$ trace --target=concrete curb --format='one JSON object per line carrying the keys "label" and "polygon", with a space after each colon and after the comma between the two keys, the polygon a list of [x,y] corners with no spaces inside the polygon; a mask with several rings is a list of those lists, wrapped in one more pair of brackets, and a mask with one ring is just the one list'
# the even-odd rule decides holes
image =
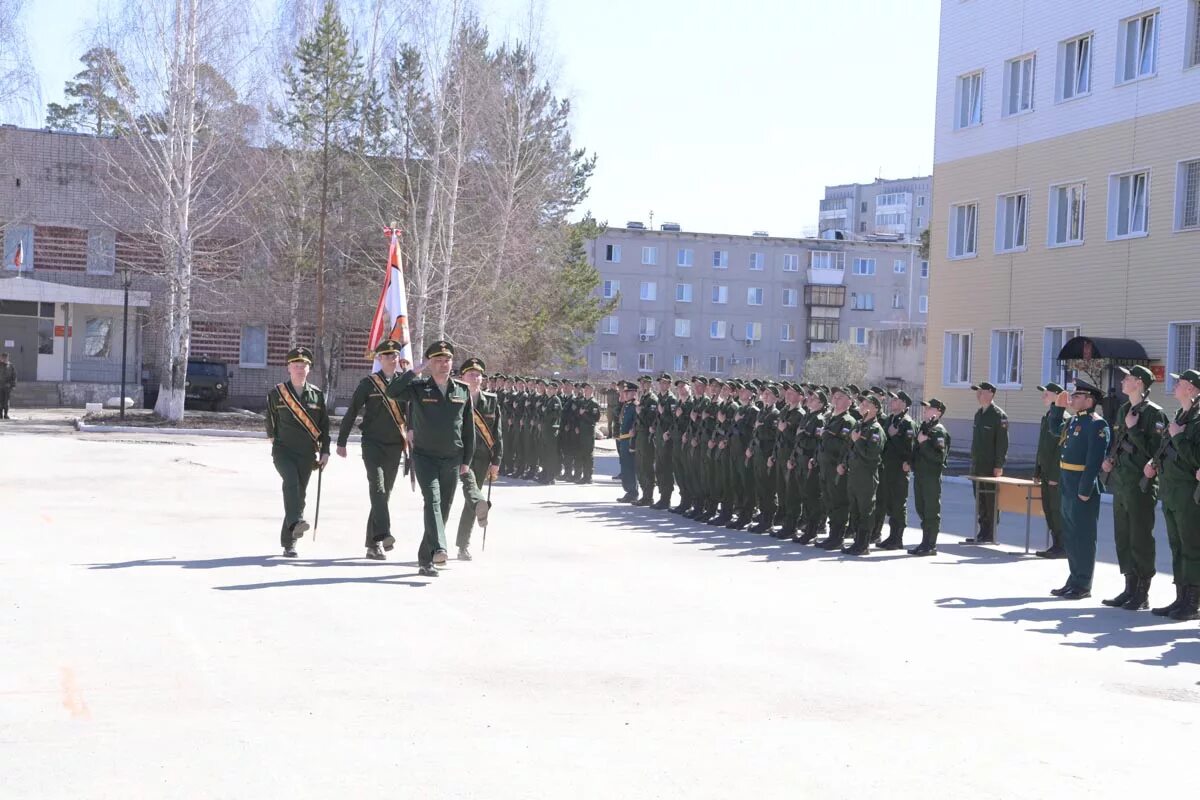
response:
{"label": "concrete curb", "polygon": [[[163,434],[171,436],[202,436],[224,438],[243,438],[262,439],[266,438],[266,433],[262,431],[246,431],[226,429],[184,428],[157,428],[130,426],[93,425],[82,422],[82,418],[76,418],[74,425],[77,431],[82,432],[104,434],[141,434],[154,435]],[[361,441],[361,435],[355,434],[349,437],[348,442],[357,443]]]}
{"label": "concrete curb", "polygon": [[[942,483],[947,483],[963,485],[971,485],[971,481],[965,477],[957,476],[942,476]],[[1113,501],[1112,494],[1102,493],[1101,496],[1101,502],[1104,504],[1111,504]]]}

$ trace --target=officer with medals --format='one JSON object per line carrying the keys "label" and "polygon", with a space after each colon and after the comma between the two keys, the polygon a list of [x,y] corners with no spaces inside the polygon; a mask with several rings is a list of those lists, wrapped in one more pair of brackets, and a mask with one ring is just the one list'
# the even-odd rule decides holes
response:
{"label": "officer with medals", "polygon": [[367,474],[370,509],[366,525],[366,558],[374,560],[385,560],[384,550],[391,551],[394,545],[388,503],[406,446],[407,425],[403,411],[398,403],[387,395],[387,387],[396,377],[402,346],[398,341],[389,339],[379,342],[374,351],[381,369],[362,379],[356,389],[339,428],[336,451],[339,457],[346,458],[348,439],[361,411],[362,457]]}
{"label": "officer with medals", "polygon": [[1097,524],[1100,507],[1100,489],[1098,477],[1109,447],[1110,433],[1108,423],[1097,412],[1097,406],[1104,399],[1101,390],[1085,381],[1077,380],[1074,393],[1061,392],[1055,403],[1061,408],[1071,406],[1075,414],[1062,428],[1061,418],[1055,424],[1055,434],[1065,431],[1060,449],[1060,484],[1065,544],[1070,575],[1062,587],[1051,591],[1052,595],[1071,600],[1090,598],[1095,562]]}
{"label": "officer with medals", "polygon": [[314,358],[310,349],[298,346],[287,353],[289,380],[274,387],[268,394],[266,421],[266,434],[272,445],[272,459],[276,470],[281,477],[285,514],[280,536],[284,556],[296,557],[295,542],[311,527],[303,518],[307,486],[313,469],[323,469],[328,462],[330,447],[330,423],[323,392],[306,381]]}
{"label": "officer with medals", "polygon": [[455,349],[448,341],[437,340],[425,350],[426,365],[431,377],[420,378],[410,369],[388,385],[388,393],[393,399],[409,405],[414,436],[412,451],[413,464],[424,501],[424,534],[418,550],[418,565],[421,576],[438,577],[436,568],[447,561],[445,529],[458,479],[469,472],[474,455],[476,439],[470,390],[466,384],[451,377]]}
{"label": "officer with medals", "polygon": [[480,358],[468,358],[460,369],[460,377],[470,390],[473,422],[476,435],[476,445],[470,471],[462,476],[464,504],[458,527],[456,542],[458,560],[472,561],[469,549],[471,534],[475,523],[486,525],[490,505],[480,490],[485,484],[498,478],[500,465],[503,458],[502,413],[497,395],[481,390],[482,379],[486,366]]}

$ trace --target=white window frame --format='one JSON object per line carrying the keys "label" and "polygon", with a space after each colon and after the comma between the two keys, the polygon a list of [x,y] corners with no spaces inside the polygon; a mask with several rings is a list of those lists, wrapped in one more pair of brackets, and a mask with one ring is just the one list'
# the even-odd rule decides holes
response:
{"label": "white window frame", "polygon": [[654,353],[650,352],[639,352],[638,357],[638,371],[643,373],[648,372],[653,372],[655,368],[654,365]]}
{"label": "white window frame", "polygon": [[929,279],[929,260],[922,260],[920,263],[920,270],[919,274],[921,279]]}
{"label": "white window frame", "polygon": [[920,295],[918,305],[918,313],[923,314],[928,314],[928,295]]}
{"label": "white window frame", "polygon": [[907,261],[904,259],[894,259],[893,270],[894,274],[907,274]]}
{"label": "white window frame", "polygon": [[[999,388],[1018,389],[1022,386],[1023,352],[1024,338],[1022,329],[994,329],[991,333],[989,380]],[[1016,344],[1015,353],[1013,346],[1014,340]]]}
{"label": "white window frame", "polygon": [[902,293],[898,291],[893,292],[892,309],[903,309],[903,302]]}
{"label": "white window frame", "polygon": [[[1118,27],[1116,69],[1116,84],[1120,86],[1155,77],[1158,71],[1160,27],[1159,10],[1155,8],[1121,20]],[[1129,47],[1128,36],[1133,32],[1137,37],[1135,57],[1132,73],[1129,68]],[[1149,22],[1149,35],[1147,35],[1147,22]],[[1150,63],[1147,67],[1147,56]],[[1138,26],[1134,30],[1131,26]]]}
{"label": "white window frame", "polygon": [[799,272],[800,266],[800,259],[798,254],[792,253],[784,253],[782,256],[782,272]]}
{"label": "white window frame", "polygon": [[853,267],[852,274],[858,276],[873,276],[877,274],[877,260],[872,257],[856,257],[853,262]]}
{"label": "white window frame", "polygon": [[[839,270],[844,272],[845,268],[845,251],[818,250],[814,250],[810,252],[810,269],[817,269]],[[828,261],[828,265],[817,261],[823,262]]]}
{"label": "white window frame", "polygon": [[763,334],[763,324],[760,322],[747,322],[744,331],[746,341],[761,341]]}
{"label": "white window frame", "polygon": [[982,125],[984,118],[983,114],[984,70],[980,69],[960,75],[955,80],[956,93],[954,124],[955,130],[964,130]]}
{"label": "white window frame", "polygon": [[[1200,231],[1200,157],[1178,161],[1176,169],[1175,213],[1174,230],[1178,232]],[[1190,209],[1188,188],[1189,171],[1195,183],[1191,188]],[[1200,0],[1195,3],[1200,6]]]}
{"label": "white window frame", "polygon": [[782,291],[782,306],[786,308],[793,308],[798,307],[799,290],[792,288],[784,288]]}
{"label": "white window frame", "polygon": [[605,245],[605,262],[610,263],[620,263],[621,259],[621,245],[611,244]]}
{"label": "white window frame", "polygon": [[675,318],[674,335],[677,338],[691,338],[691,320],[687,318]]}
{"label": "white window frame", "polygon": [[608,315],[602,318],[600,331],[602,335],[615,335],[619,334],[619,317],[616,315]]}
{"label": "white window frame", "polygon": [[[979,205],[978,201],[967,201],[950,206],[948,246],[948,259],[953,260],[963,260],[976,258],[978,254],[978,240],[979,226],[978,213]],[[971,231],[960,234],[960,227],[965,226],[969,227],[973,224]],[[956,252],[956,248],[960,243],[963,248],[961,252]],[[960,221],[960,208],[962,217]]]}
{"label": "white window frame", "polygon": [[752,306],[761,306],[764,304],[765,294],[765,289],[761,287],[747,287],[747,305]]}
{"label": "white window frame", "polygon": [[795,374],[796,366],[796,362],[794,358],[789,358],[785,356],[781,356],[779,360],[779,375],[782,377],[793,377]]}
{"label": "white window frame", "polygon": [[712,265],[714,269],[728,269],[728,263],[729,251],[723,250],[713,250],[713,256]]}
{"label": "white window frame", "polygon": [[[1171,373],[1178,374],[1187,369],[1200,369],[1200,319],[1189,321],[1173,321],[1168,323],[1168,341],[1166,365],[1166,392],[1172,392],[1176,381],[1170,378]],[[1180,326],[1185,326],[1191,328],[1187,357],[1182,354],[1177,334]]]}
{"label": "white window frame", "polygon": [[[1081,326],[1065,324],[1048,326],[1043,328],[1042,365],[1041,375],[1042,383],[1057,382],[1065,388],[1073,379],[1073,373],[1057,361],[1057,356],[1063,345],[1071,339],[1081,334]],[[1054,345],[1054,332],[1059,332],[1061,341],[1056,348]]]}
{"label": "white window frame", "polygon": [[[267,355],[269,351],[268,328],[267,324],[245,324],[240,327],[239,338],[239,368],[267,368]],[[246,345],[246,333],[248,329],[262,330],[262,360],[247,360]]]}
{"label": "white window frame", "polygon": [[694,264],[694,250],[689,248],[680,248],[677,252],[677,267],[691,268]]}
{"label": "white window frame", "polygon": [[[943,385],[948,388],[967,387],[971,384],[971,373],[973,350],[973,331],[967,330],[946,330],[944,334],[942,379]],[[959,368],[957,372],[952,371],[957,360]],[[965,349],[962,345],[963,341],[955,341],[965,336]],[[961,360],[965,350],[965,363]]]}
{"label": "white window frame", "polygon": [[1034,98],[1036,67],[1036,54],[1028,53],[1005,62],[1002,117],[1011,117],[1034,112]]}
{"label": "white window frame", "polygon": [[850,292],[850,310],[856,310],[871,311],[875,310],[873,292]]}
{"label": "white window frame", "polygon": [[713,374],[724,374],[726,367],[726,360],[724,355],[709,355],[708,360],[709,367],[708,371]]}
{"label": "white window frame", "polygon": [[657,337],[658,333],[657,317],[639,317],[639,336],[647,337],[652,339]]}
{"label": "white window frame", "polygon": [[780,333],[780,342],[796,342],[795,332],[796,334],[796,326],[792,323],[782,323]]}
{"label": "white window frame", "polygon": [[642,281],[640,284],[639,298],[644,301],[657,301],[657,281]]}
{"label": "white window frame", "polygon": [[858,326],[848,328],[848,341],[853,344],[860,347],[866,347],[869,343],[869,338],[870,328]]}
{"label": "white window frame", "polygon": [[676,282],[675,302],[682,303],[692,303],[694,295],[693,292],[693,285],[689,282]]}
{"label": "white window frame", "polygon": [[728,322],[720,320],[714,320],[710,322],[710,329],[709,338],[716,340],[726,339],[728,334]]}
{"label": "white window frame", "polygon": [[712,286],[713,291],[712,296],[712,303],[724,305],[728,303],[728,286],[726,285],[716,284]]}
{"label": "white window frame", "polygon": [[761,252],[751,252],[749,255],[748,263],[750,271],[761,271],[765,269],[765,254]]}
{"label": "white window frame", "polygon": [[[1056,183],[1049,188],[1047,248],[1079,246],[1085,242],[1087,205],[1087,184],[1083,179]],[[1080,211],[1074,215],[1067,211],[1067,230],[1062,242],[1058,242],[1058,212],[1060,204],[1059,194],[1066,189],[1069,204],[1071,196],[1068,192],[1078,188],[1078,197],[1076,201]],[[1078,238],[1070,238],[1071,220],[1078,217]]]}
{"label": "white window frame", "polygon": [[600,355],[600,370],[608,372],[618,370],[618,354],[614,351],[603,351]]}
{"label": "white window frame", "polygon": [[1028,243],[1029,191],[1023,191],[998,196],[997,201],[994,249],[996,253],[1026,252]]}
{"label": "white window frame", "polygon": [[1185,69],[1190,69],[1200,66],[1200,0],[1189,0],[1187,26],[1185,30]]}
{"label": "white window frame", "polygon": [[[1094,34],[1089,32],[1060,42],[1058,46],[1058,67],[1056,71],[1056,88],[1055,92],[1056,102],[1063,103],[1089,96],[1091,92],[1091,76],[1094,51]],[[1085,53],[1082,59],[1079,53]]]}
{"label": "white window frame", "polygon": [[673,359],[674,363],[674,371],[680,373],[690,371],[690,355],[686,354],[676,354]]}
{"label": "white window frame", "polygon": [[103,275],[113,275],[115,271],[115,234],[111,229],[102,228],[98,229],[88,229],[87,236],[86,274]]}
{"label": "white window frame", "polygon": [[658,250],[658,246],[643,246],[641,249],[641,265],[657,265]]}
{"label": "white window frame", "polygon": [[[1151,173],[1148,168],[1109,175],[1108,193],[1108,240],[1113,241],[1140,238],[1149,235],[1149,200]],[[1121,207],[1122,200],[1123,184],[1127,180],[1130,204],[1126,208]],[[1123,224],[1128,229],[1123,233],[1119,232]],[[1141,186],[1140,195],[1138,191],[1139,177]],[[1137,204],[1140,196],[1140,211]],[[1136,227],[1140,222],[1141,228]]]}
{"label": "white window frame", "polygon": [[620,290],[620,281],[610,279],[604,281],[602,285],[602,297],[605,299],[612,299],[616,298]]}

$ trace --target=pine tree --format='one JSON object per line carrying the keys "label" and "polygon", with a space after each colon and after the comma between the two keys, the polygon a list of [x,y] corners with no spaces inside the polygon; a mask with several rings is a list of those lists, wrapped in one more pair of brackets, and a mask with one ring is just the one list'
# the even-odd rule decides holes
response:
{"label": "pine tree", "polygon": [[92,47],[79,59],[86,67],[64,85],[64,96],[74,101],[67,104],[50,103],[47,108],[46,126],[52,130],[69,131],[84,131],[100,135],[120,134],[124,132],[121,122],[121,110],[120,93],[132,92],[125,69],[113,51],[105,47]]}

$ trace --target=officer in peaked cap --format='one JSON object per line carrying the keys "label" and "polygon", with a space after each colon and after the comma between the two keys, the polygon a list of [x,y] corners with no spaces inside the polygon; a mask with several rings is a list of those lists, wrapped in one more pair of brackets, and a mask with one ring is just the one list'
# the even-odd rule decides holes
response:
{"label": "officer in peaked cap", "polygon": [[[993,402],[997,388],[992,383],[984,381],[972,385],[979,407],[974,416],[971,452],[972,466],[971,475],[985,477],[999,477],[1003,474],[1009,443],[1007,414]],[[964,540],[970,544],[990,544],[995,542],[995,527],[998,515],[994,485],[981,490],[979,484],[973,482],[972,487],[976,497],[978,524],[977,536]]]}
{"label": "officer in peaked cap", "polygon": [[498,477],[500,464],[503,457],[503,427],[502,412],[497,395],[483,390],[481,385],[486,366],[481,358],[467,358],[459,369],[463,380],[471,394],[472,416],[476,437],[476,445],[469,471],[462,476],[464,507],[460,517],[456,541],[457,559],[467,561],[473,560],[469,548],[472,531],[476,523],[486,527],[490,505],[482,492],[482,487]]}

